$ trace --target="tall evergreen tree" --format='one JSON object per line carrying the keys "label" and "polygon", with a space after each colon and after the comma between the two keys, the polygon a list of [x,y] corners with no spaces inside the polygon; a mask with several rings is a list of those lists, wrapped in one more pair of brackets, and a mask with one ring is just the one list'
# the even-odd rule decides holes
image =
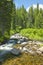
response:
{"label": "tall evergreen tree", "polygon": [[30,7],[28,15],[28,22],[30,23],[28,23],[30,28],[32,28],[34,25],[34,14],[33,7],[34,6]]}
{"label": "tall evergreen tree", "polygon": [[7,34],[10,35],[10,30],[11,24],[11,20],[12,14],[11,16],[12,12],[12,6],[13,0],[0,0],[0,26],[1,34],[3,35]]}

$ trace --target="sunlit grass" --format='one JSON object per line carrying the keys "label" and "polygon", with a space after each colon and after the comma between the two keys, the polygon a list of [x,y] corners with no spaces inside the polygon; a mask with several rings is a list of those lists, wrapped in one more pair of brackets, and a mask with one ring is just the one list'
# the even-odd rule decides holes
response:
{"label": "sunlit grass", "polygon": [[8,58],[4,63],[3,61],[3,65],[43,65],[43,56],[37,55],[38,54],[34,55],[33,55],[26,53],[24,53],[18,57],[14,57],[16,56]]}

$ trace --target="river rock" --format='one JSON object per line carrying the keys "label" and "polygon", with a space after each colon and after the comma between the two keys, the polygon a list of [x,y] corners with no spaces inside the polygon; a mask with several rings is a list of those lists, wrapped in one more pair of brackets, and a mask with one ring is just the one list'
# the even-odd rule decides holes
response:
{"label": "river rock", "polygon": [[39,51],[43,52],[43,47],[42,47],[38,49]]}

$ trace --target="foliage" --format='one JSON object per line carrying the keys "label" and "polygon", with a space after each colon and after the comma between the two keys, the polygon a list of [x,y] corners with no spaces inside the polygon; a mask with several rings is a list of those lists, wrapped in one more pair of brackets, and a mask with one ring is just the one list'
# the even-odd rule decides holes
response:
{"label": "foliage", "polygon": [[35,40],[39,40],[43,41],[43,29],[37,29],[30,28],[26,29],[21,30],[20,34],[21,33],[23,36],[29,37],[27,38]]}
{"label": "foliage", "polygon": [[4,40],[5,36],[6,38],[10,36],[10,32],[11,24],[11,20],[12,14],[11,16],[12,12],[12,0],[8,1],[10,0],[0,0],[0,31],[1,29],[0,38],[0,42]]}
{"label": "foliage", "polygon": [[4,41],[3,40],[3,36],[1,32],[1,29],[0,32],[0,42]]}
{"label": "foliage", "polygon": [[14,30],[10,30],[10,36],[16,33],[16,31]]}
{"label": "foliage", "polygon": [[[43,40],[43,31],[42,31],[43,30],[43,10],[41,9],[39,10],[39,4],[37,4],[37,8],[33,9],[33,6],[30,7],[28,13],[23,5],[21,7],[16,9],[15,3],[13,3],[13,0],[0,0],[0,13],[2,13],[0,14],[0,30],[1,30],[1,33],[0,33],[0,41],[4,40],[3,35],[5,37],[8,38],[9,36],[17,32],[20,32],[21,29],[25,29],[25,28],[38,28],[38,29],[29,29],[29,32],[27,31],[27,29],[26,29],[26,31],[24,30],[25,32],[21,32],[24,33],[24,36],[26,36],[32,39],[38,39],[38,40]],[[38,30],[39,28],[40,30]],[[42,28],[40,29],[40,28]],[[41,29],[42,29],[42,30]],[[27,32],[26,32],[27,31]]]}
{"label": "foliage", "polygon": [[34,9],[32,5],[29,9],[29,12],[27,12],[25,8],[23,7],[25,6],[23,6],[18,9],[16,9],[16,16],[17,20],[16,21],[16,25],[18,25],[22,27],[23,28],[43,28],[43,10],[41,8],[39,11],[39,4],[37,4],[37,8]]}

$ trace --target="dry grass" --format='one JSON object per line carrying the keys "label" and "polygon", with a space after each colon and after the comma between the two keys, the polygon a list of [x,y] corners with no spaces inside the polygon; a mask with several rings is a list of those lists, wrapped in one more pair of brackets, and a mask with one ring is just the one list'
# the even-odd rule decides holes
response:
{"label": "dry grass", "polygon": [[26,53],[24,53],[18,57],[14,57],[16,56],[8,58],[5,62],[4,61],[2,65],[43,65],[43,56],[37,55],[38,54],[34,55],[33,55]]}

